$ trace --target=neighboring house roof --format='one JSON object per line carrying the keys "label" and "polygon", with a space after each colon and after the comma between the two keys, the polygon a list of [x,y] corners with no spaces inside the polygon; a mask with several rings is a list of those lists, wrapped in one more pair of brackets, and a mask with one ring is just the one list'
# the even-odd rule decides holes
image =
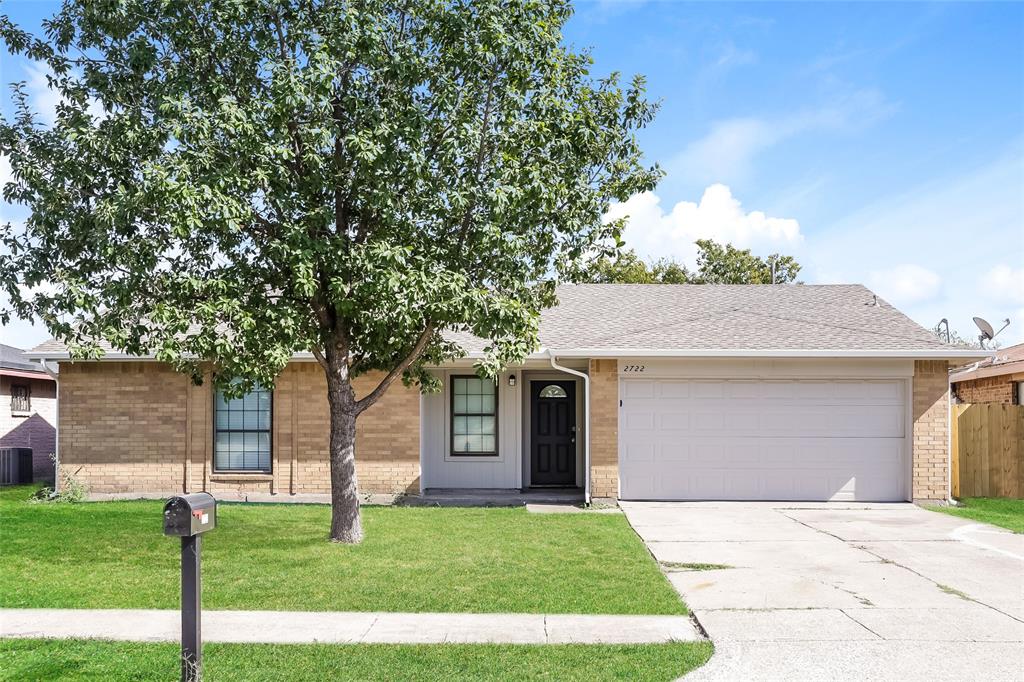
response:
{"label": "neighboring house roof", "polygon": [[[739,285],[585,284],[558,287],[559,305],[542,313],[540,332],[541,347],[562,357],[641,355],[704,356],[711,355],[752,355],[983,358],[990,353],[948,345],[861,285]],[[467,333],[452,333],[447,336],[462,346],[470,357],[481,355],[488,342]],[[32,357],[66,357],[67,347],[53,339],[31,350]]]}
{"label": "neighboring house roof", "polygon": [[950,380],[955,383],[976,379],[991,377],[1024,373],[1024,343],[995,351],[995,355],[967,368],[962,368],[951,375]]}
{"label": "neighboring house roof", "polygon": [[13,376],[26,378],[53,379],[42,370],[39,364],[27,357],[22,349],[0,343],[0,375]]}

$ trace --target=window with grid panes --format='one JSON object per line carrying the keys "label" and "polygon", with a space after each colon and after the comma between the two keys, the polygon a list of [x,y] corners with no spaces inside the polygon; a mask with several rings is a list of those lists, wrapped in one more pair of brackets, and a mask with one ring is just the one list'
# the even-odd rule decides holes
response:
{"label": "window with grid panes", "polygon": [[214,469],[219,472],[230,471],[270,473],[271,469],[271,442],[272,392],[261,387],[239,398],[226,398],[220,390],[216,391],[215,407]]}
{"label": "window with grid panes", "polygon": [[452,376],[451,381],[451,456],[497,456],[497,389],[495,381],[474,376]]}

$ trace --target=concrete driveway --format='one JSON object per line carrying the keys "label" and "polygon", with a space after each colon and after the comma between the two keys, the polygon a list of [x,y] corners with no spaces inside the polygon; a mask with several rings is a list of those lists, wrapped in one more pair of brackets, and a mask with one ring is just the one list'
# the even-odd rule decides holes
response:
{"label": "concrete driveway", "polygon": [[773,503],[623,503],[624,512],[715,644],[717,652],[709,664],[686,680],[1024,680],[1024,536],[904,504]]}

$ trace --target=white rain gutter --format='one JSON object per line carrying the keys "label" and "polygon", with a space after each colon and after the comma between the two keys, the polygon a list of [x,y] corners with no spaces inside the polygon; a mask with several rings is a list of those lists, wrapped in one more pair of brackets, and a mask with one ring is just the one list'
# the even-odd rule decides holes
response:
{"label": "white rain gutter", "polygon": [[584,496],[587,507],[591,504],[591,468],[590,464],[591,456],[590,442],[591,438],[590,378],[588,374],[558,364],[554,350],[547,349],[546,353],[552,368],[582,378],[584,386],[584,412],[585,416],[584,451]]}
{"label": "white rain gutter", "polygon": [[[822,350],[776,349],[654,349],[632,348],[606,348],[594,349],[581,348],[560,351],[560,357],[578,359],[603,358],[696,358],[714,357],[735,358],[889,358],[951,360],[975,360],[994,357],[997,352],[989,350],[982,351],[957,349],[947,350],[888,350],[866,349]],[[156,361],[152,354],[142,356],[116,352],[106,352],[98,361],[132,360],[137,361]],[[25,353],[31,359],[72,360],[68,351],[54,351],[43,353]],[[313,361],[315,357],[309,352],[295,352],[290,359]],[[486,358],[486,352],[468,352],[462,357],[472,360]],[[528,355],[527,359],[543,360],[548,357],[545,350]]]}
{"label": "white rain gutter", "polygon": [[54,492],[59,492],[61,479],[59,474],[60,458],[60,443],[59,439],[60,419],[60,387],[59,374],[50,368],[45,358],[40,358],[39,363],[44,372],[54,380],[55,384],[55,420],[54,429],[55,433],[54,456]]}

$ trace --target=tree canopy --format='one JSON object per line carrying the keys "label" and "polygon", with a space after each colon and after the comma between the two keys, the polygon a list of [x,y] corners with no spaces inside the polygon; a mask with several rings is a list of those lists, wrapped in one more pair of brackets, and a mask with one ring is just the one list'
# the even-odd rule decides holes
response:
{"label": "tree canopy", "polygon": [[643,260],[631,249],[623,250],[616,255],[602,255],[593,261],[589,274],[589,281],[603,283],[732,284],[779,284],[795,282],[801,267],[793,257],[773,254],[763,258],[753,255],[750,250],[740,250],[729,244],[721,245],[711,239],[696,240],[698,252],[696,269],[692,270],[672,259],[664,258],[649,262]]}
{"label": "tree canopy", "polygon": [[[643,78],[592,77],[590,56],[565,47],[560,30],[572,11],[567,0],[205,0],[124,0],[118,3],[66,0],[38,38],[0,17],[0,35],[10,51],[45,63],[61,100],[53,127],[39,124],[22,83],[13,85],[15,117],[0,121],[0,153],[8,157],[14,176],[3,196],[31,210],[26,221],[1,227],[0,281],[12,303],[1,315],[37,316],[79,356],[96,357],[100,339],[127,353],[150,354],[198,377],[212,363],[215,382],[240,393],[258,382],[268,386],[296,351],[312,351],[328,376],[334,506],[355,507],[354,420],[399,377],[428,389],[437,383],[424,369],[461,353],[442,336],[446,330],[466,330],[491,341],[479,371],[491,374],[536,348],[539,310],[554,303],[554,284],[582,278],[586,259],[618,242],[621,225],[600,220],[610,203],[653,188],[661,171],[645,164],[633,133],[652,119],[656,108],[644,98]],[[376,389],[355,397],[350,379],[371,370],[383,373]],[[358,513],[346,532],[336,515],[331,537],[359,539]]]}

